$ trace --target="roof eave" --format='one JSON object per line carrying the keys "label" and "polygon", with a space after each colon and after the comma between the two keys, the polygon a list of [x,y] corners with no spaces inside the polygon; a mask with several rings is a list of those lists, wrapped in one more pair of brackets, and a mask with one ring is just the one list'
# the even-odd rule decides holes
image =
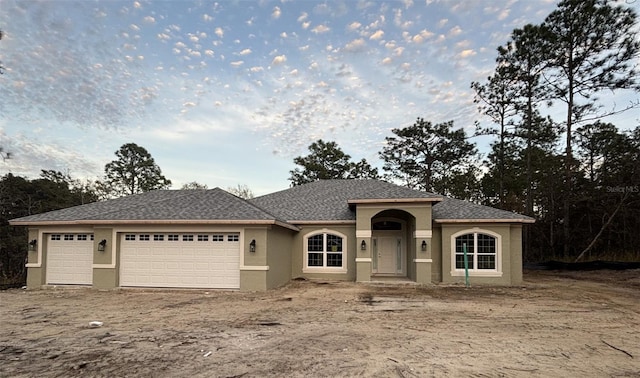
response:
{"label": "roof eave", "polygon": [[360,204],[383,203],[417,203],[438,202],[443,201],[443,197],[431,197],[427,198],[391,198],[369,199],[354,199],[348,200],[348,204]]}
{"label": "roof eave", "polygon": [[535,223],[535,219],[516,218],[512,219],[503,218],[481,219],[443,219],[434,219],[434,222],[439,223],[528,223],[530,224]]}
{"label": "roof eave", "polygon": [[335,225],[345,225],[356,224],[356,220],[288,220],[287,223],[288,223],[296,225],[296,224],[303,225],[328,225],[326,224]]}
{"label": "roof eave", "polygon": [[62,221],[21,221],[15,222],[9,221],[12,226],[48,226],[71,225],[121,225],[125,224],[130,225],[144,224],[147,225],[151,224],[156,225],[186,225],[197,224],[226,225],[230,224],[237,225],[275,225],[297,231],[301,230],[297,227],[289,223],[276,220],[202,220],[195,219],[191,220],[84,220]]}

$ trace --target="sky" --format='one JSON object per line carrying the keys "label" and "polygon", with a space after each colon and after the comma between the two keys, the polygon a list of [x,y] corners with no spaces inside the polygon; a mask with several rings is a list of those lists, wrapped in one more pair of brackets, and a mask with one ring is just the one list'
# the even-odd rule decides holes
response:
{"label": "sky", "polygon": [[[147,149],[175,189],[192,180],[212,188],[246,185],[257,195],[287,188],[295,156],[307,155],[309,145],[318,139],[334,142],[355,161],[365,158],[374,166],[382,167],[378,154],[393,129],[412,125],[419,116],[434,123],[450,121],[471,133],[475,121],[489,122],[475,110],[471,81],[482,81],[495,70],[496,47],[506,43],[512,30],[530,23],[540,23],[556,6],[555,0],[530,0],[278,1],[26,1],[0,0],[0,29],[5,33],[0,43],[0,59],[6,71],[0,78],[0,146],[14,156],[0,163],[0,172],[36,178],[44,168],[68,173],[75,178],[95,180],[103,177],[105,164],[115,159],[115,153],[124,143],[135,143]],[[634,93],[605,93],[606,106],[621,106],[633,100]],[[614,120],[621,129],[637,126],[640,115],[628,112]],[[477,140],[480,151],[486,150],[490,140]]]}

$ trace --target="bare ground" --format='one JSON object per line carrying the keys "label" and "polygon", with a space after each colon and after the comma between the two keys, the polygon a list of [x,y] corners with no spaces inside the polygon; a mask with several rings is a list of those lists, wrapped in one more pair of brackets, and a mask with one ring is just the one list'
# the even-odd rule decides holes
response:
{"label": "bare ground", "polygon": [[[0,377],[85,376],[213,377],[314,376],[435,377],[446,376],[491,377],[623,377],[640,376],[640,270],[625,271],[561,272],[528,272],[521,287],[486,287],[386,285],[370,285],[340,282],[296,281],[280,289],[255,293],[195,290],[146,290],[136,289],[101,291],[84,288],[58,288],[34,291],[14,289],[0,292]],[[92,321],[104,322],[102,326],[93,328],[88,325]]]}

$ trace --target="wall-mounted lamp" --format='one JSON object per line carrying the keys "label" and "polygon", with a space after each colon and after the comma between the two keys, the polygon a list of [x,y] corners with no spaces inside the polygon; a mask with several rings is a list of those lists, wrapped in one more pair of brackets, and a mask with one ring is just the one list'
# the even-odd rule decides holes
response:
{"label": "wall-mounted lamp", "polygon": [[103,252],[105,251],[105,249],[107,242],[105,238],[98,243],[98,251]]}
{"label": "wall-mounted lamp", "polygon": [[365,240],[362,240],[361,244],[360,247],[361,245],[361,250],[365,251],[366,249],[366,244]]}
{"label": "wall-mounted lamp", "polygon": [[427,244],[425,240],[423,240],[421,244],[421,251],[423,251],[423,252],[427,251]]}
{"label": "wall-mounted lamp", "polygon": [[35,251],[37,243],[37,241],[38,240],[34,239],[30,241],[29,240],[28,246],[28,250],[31,251]]}
{"label": "wall-mounted lamp", "polygon": [[253,253],[254,252],[256,252],[256,241],[254,238],[249,244],[249,251]]}

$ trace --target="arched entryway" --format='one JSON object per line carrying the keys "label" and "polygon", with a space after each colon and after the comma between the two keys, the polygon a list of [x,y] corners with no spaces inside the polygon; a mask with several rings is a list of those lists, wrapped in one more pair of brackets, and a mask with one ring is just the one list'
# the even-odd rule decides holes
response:
{"label": "arched entryway", "polygon": [[372,253],[371,258],[372,276],[385,276],[406,277],[410,274],[408,261],[413,253],[411,247],[411,232],[415,226],[415,218],[410,214],[401,210],[386,210],[377,214],[371,220]]}

